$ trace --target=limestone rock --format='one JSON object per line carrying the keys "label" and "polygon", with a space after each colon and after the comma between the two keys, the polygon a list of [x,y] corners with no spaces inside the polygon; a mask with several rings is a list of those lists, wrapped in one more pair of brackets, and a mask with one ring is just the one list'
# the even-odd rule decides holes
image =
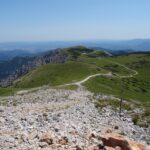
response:
{"label": "limestone rock", "polygon": [[116,150],[114,148],[107,146],[106,147],[105,145],[104,150]]}
{"label": "limestone rock", "polygon": [[59,140],[59,144],[64,145],[66,145],[68,142],[68,138],[67,137],[63,137],[63,138]]}
{"label": "limestone rock", "polygon": [[47,133],[43,133],[41,137],[40,138],[40,142],[44,142],[48,144],[49,145],[53,144],[53,140],[51,136]]}
{"label": "limestone rock", "polygon": [[123,136],[115,133],[107,133],[103,135],[101,135],[101,140],[102,140],[105,147],[107,146],[109,147],[116,148],[114,147],[118,146],[122,149],[120,150],[146,150],[146,147],[145,146],[141,144],[131,140],[126,137]]}
{"label": "limestone rock", "polygon": [[77,145],[75,148],[77,149],[75,150],[82,150],[80,146]]}
{"label": "limestone rock", "polygon": [[48,144],[44,142],[40,142],[39,145],[40,146],[38,147],[45,148],[49,145]]}
{"label": "limestone rock", "polygon": [[117,146],[116,145],[115,150],[121,150],[121,147]]}
{"label": "limestone rock", "polygon": [[113,132],[112,129],[108,129],[104,132],[108,133],[112,133]]}
{"label": "limestone rock", "polygon": [[[150,128],[145,129],[134,125],[131,118],[128,114],[124,114],[124,118],[120,118],[118,114],[108,107],[104,108],[104,111],[98,111],[95,107],[94,98],[92,93],[84,89],[71,90],[57,89],[53,89],[44,87],[40,87],[34,91],[26,93],[22,95],[17,95],[5,97],[5,105],[0,106],[0,149],[17,149],[21,150],[28,149],[36,149],[69,150],[94,150],[92,149],[100,150],[104,148],[100,136],[107,128],[107,133],[111,134],[113,128],[114,132],[123,133],[133,140],[147,143],[148,144],[150,132]],[[12,106],[13,102],[17,102],[17,106]],[[119,127],[119,129],[114,129],[115,125]],[[106,98],[110,98],[108,95]],[[120,150],[115,147],[115,149]]]}
{"label": "limestone rock", "polygon": [[92,150],[99,150],[99,148],[96,144],[96,146],[94,146]]}

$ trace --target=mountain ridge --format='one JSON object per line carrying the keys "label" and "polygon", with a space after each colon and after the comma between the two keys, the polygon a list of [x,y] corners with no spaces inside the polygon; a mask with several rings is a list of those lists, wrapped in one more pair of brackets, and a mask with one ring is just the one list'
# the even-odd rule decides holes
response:
{"label": "mountain ridge", "polygon": [[[78,58],[82,53],[86,53],[91,57],[103,56],[107,56],[108,55],[104,52],[100,52],[100,51],[95,53],[95,50],[81,46],[76,46],[74,47],[67,48],[61,49],[61,48],[45,52],[33,57],[17,57],[9,61],[1,61],[0,64],[0,76],[2,80],[1,83],[1,85],[5,86],[13,84],[12,83],[12,82],[22,75],[23,75],[34,69],[46,64],[52,63],[55,64],[59,63],[63,63],[69,60],[74,60]],[[13,64],[14,68],[13,68],[11,64]],[[5,76],[5,80],[4,78]]]}

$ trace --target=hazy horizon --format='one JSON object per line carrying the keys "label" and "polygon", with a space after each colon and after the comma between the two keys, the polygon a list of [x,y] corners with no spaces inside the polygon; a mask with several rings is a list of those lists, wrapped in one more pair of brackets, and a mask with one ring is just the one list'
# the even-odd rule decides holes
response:
{"label": "hazy horizon", "polygon": [[115,42],[120,41],[127,41],[142,40],[150,40],[150,38],[133,38],[129,39],[131,38],[125,39],[111,39],[107,38],[109,39],[89,39],[75,40],[24,40],[20,41],[22,40],[12,41],[14,40],[10,41],[0,41],[0,44],[9,43],[19,43],[17,44],[22,43],[40,43],[55,42],[98,42],[101,41],[99,42],[105,41],[103,42],[107,41],[105,42],[110,41],[115,41],[113,42],[117,41]]}

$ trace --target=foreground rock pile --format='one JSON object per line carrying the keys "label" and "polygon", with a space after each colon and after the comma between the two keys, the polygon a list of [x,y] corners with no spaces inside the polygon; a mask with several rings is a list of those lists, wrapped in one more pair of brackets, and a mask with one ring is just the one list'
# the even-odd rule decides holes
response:
{"label": "foreground rock pile", "polygon": [[[93,94],[85,90],[81,89],[75,90],[76,91],[57,89],[40,89],[40,90],[30,93],[23,94],[5,98],[1,98],[0,115],[0,149],[27,150],[38,150],[42,149],[53,150],[97,150],[103,147],[104,141],[102,135],[105,135],[104,132],[105,131],[109,132],[109,130],[121,134],[126,135],[130,138],[145,145],[148,144],[150,137],[149,135],[150,131],[148,127],[148,129],[144,129],[134,125],[129,115],[124,114],[123,113],[124,117],[120,119],[119,115],[108,107],[105,108],[100,112],[96,109],[93,101]],[[110,145],[104,149],[108,149]]]}

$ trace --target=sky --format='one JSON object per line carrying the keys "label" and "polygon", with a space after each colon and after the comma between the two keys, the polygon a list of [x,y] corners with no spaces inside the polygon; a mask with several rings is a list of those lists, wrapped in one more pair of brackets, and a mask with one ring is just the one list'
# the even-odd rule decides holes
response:
{"label": "sky", "polygon": [[23,41],[61,41],[84,40],[113,39],[122,39],[145,38],[150,38],[150,0],[0,0],[0,42]]}

